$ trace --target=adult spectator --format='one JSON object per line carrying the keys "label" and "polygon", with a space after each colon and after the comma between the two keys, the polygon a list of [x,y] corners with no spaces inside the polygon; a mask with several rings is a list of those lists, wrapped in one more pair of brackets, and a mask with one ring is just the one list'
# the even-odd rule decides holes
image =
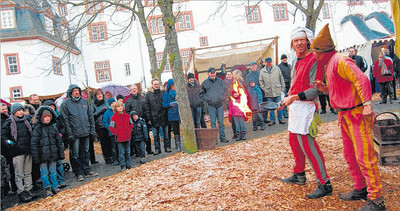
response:
{"label": "adult spectator", "polygon": [[192,117],[194,124],[195,128],[200,128],[200,122],[202,110],[202,102],[200,98],[200,93],[201,87],[197,80],[195,78],[193,73],[188,73],[187,78],[187,90],[190,104]]}
{"label": "adult spectator", "polygon": [[91,106],[92,106],[92,110],[94,111],[94,115],[95,127],[98,139],[99,139],[102,151],[103,156],[106,164],[112,164],[113,160],[112,149],[111,141],[109,138],[108,130],[105,127],[103,123],[103,116],[109,107],[102,90],[98,89],[94,91],[94,100]]}
{"label": "adult spectator", "polygon": [[92,171],[89,165],[89,135],[95,135],[95,126],[93,114],[91,107],[87,101],[81,97],[81,89],[76,84],[71,84],[67,92],[67,98],[61,105],[61,113],[60,117],[65,127],[66,131],[67,138],[69,142],[70,156],[70,160],[73,172],[77,178],[78,181],[83,181],[84,179],[83,175],[90,176],[96,176],[99,174]]}
{"label": "adult spectator", "polygon": [[1,126],[9,116],[8,112],[8,108],[6,104],[2,103],[1,104],[0,110],[1,116]]}
{"label": "adult spectator", "polygon": [[332,107],[339,110],[338,117],[341,130],[341,136],[343,140],[343,147],[344,157],[348,165],[352,179],[355,183],[352,191],[344,194],[339,194],[339,198],[347,201],[364,199],[368,200],[361,210],[385,210],[386,207],[382,192],[382,185],[380,181],[377,156],[374,150],[372,132],[373,112],[371,104],[372,97],[370,83],[367,76],[363,74],[350,58],[342,56],[336,52],[334,43],[329,31],[328,24],[326,24],[314,40],[311,47],[318,62],[318,66],[322,68],[326,67],[326,80],[327,86],[321,82],[317,83],[318,90],[329,94]]}
{"label": "adult spectator", "polygon": [[[384,47],[383,52],[384,54],[387,59],[390,59],[393,65],[394,74],[393,75],[392,86],[393,96],[393,100],[397,100],[396,87],[396,77],[398,77],[397,72],[400,71],[396,69],[398,69],[398,61],[399,63],[397,56],[393,53],[391,56],[389,49],[385,48]],[[392,44],[389,44],[389,48],[390,46]]]}
{"label": "adult spectator", "polygon": [[28,104],[32,105],[35,109],[36,110],[40,107],[40,103],[39,96],[36,94],[31,94],[28,98]]}
{"label": "adult spectator", "polygon": [[165,152],[171,152],[171,143],[168,134],[169,134],[168,130],[168,126],[166,123],[167,119],[166,118],[166,111],[162,106],[162,102],[165,91],[160,89],[160,81],[157,79],[152,79],[152,87],[146,95],[145,100],[145,109],[146,117],[149,118],[152,128],[154,140],[155,150],[154,155],[157,155],[161,153],[160,136],[160,130],[162,130],[163,136],[164,148]]}
{"label": "adult spectator", "polygon": [[379,104],[386,104],[387,102],[387,97],[389,94],[389,102],[392,103],[392,99],[394,98],[393,93],[392,86],[393,74],[394,76],[393,64],[391,60],[386,58],[383,53],[384,52],[379,52],[378,57],[378,58],[374,64],[373,69],[373,75],[376,79],[376,80],[379,84],[381,91],[381,96],[382,100]]}
{"label": "adult spectator", "polygon": [[218,117],[219,134],[220,142],[225,143],[230,142],[226,138],[224,125],[223,121],[224,103],[227,97],[228,92],[226,84],[222,79],[216,77],[216,72],[215,68],[208,68],[208,78],[203,81],[200,94],[201,99],[208,104],[208,109],[210,117],[211,124],[211,128],[216,128],[216,120]]}
{"label": "adult spectator", "polygon": [[[225,77],[224,81],[226,84],[226,86],[229,94],[230,93],[231,93],[232,89],[232,84],[234,81],[233,72],[230,70],[229,69],[226,73],[226,77]],[[228,107],[229,106],[230,98],[228,94],[226,99],[225,100],[225,105]]]}
{"label": "adult spectator", "polygon": [[[148,127],[146,128],[150,129],[148,122],[149,121],[146,115],[145,106],[145,99],[138,90],[138,89],[137,85],[131,85],[130,90],[130,94],[125,103],[125,108],[126,112],[130,114],[130,112],[135,111],[137,112],[139,117],[143,119],[146,123]],[[146,150],[148,154],[153,154],[151,147],[151,140],[148,135],[147,137],[149,137],[145,139]],[[134,152],[133,150],[139,150],[135,152],[140,152],[139,149],[134,148],[135,144],[134,143],[132,144],[131,142],[131,154],[135,153]]]}
{"label": "adult spectator", "polygon": [[[287,60],[287,56],[286,54],[282,54],[281,57],[281,62],[278,66],[280,69],[284,79],[285,85],[284,93],[286,97],[287,95],[287,94],[290,88],[291,78],[291,70],[292,68],[290,64],[288,64]],[[285,106],[283,110],[283,116],[286,118],[288,118],[287,107]]]}
{"label": "adult spectator", "polygon": [[[264,91],[265,95],[266,101],[273,102],[277,103],[281,101],[281,96],[285,88],[285,84],[283,76],[280,70],[276,65],[272,65],[272,60],[270,56],[265,59],[265,66],[260,72],[259,82],[260,84],[260,88]],[[275,124],[275,111],[270,111],[270,121],[268,125],[271,126]],[[278,109],[278,119],[280,124],[285,124],[283,117],[283,111]]]}
{"label": "adult spectator", "polygon": [[368,65],[365,59],[361,56],[357,55],[358,51],[355,47],[350,47],[349,50],[349,57],[353,60],[354,60],[357,66],[363,72],[364,72],[368,69]]}
{"label": "adult spectator", "polygon": [[294,67],[293,81],[288,97],[284,98],[283,104],[288,106],[290,110],[288,127],[289,133],[289,141],[293,154],[295,162],[293,170],[293,176],[286,178],[280,180],[284,182],[301,185],[305,185],[306,181],[305,170],[305,163],[307,158],[318,180],[318,185],[315,191],[306,195],[308,198],[315,199],[323,197],[332,194],[332,186],[326,170],[324,158],[318,144],[315,139],[316,134],[309,130],[317,110],[316,101],[318,94],[318,90],[314,87],[314,82],[323,78],[324,72],[317,68],[317,63],[315,58],[309,48],[310,44],[313,39],[313,32],[307,28],[299,27],[292,31],[291,36],[291,46],[296,53],[297,58]]}
{"label": "adult spectator", "polygon": [[247,87],[249,87],[250,81],[252,78],[254,82],[255,82],[258,87],[259,85],[259,76],[260,72],[257,67],[257,63],[253,62],[251,62],[250,65],[250,71],[246,76],[245,80],[245,84],[243,84]]}
{"label": "adult spectator", "polygon": [[[175,142],[176,150],[181,151],[180,129],[180,118],[179,113],[178,104],[176,100],[176,91],[174,81],[172,78],[168,80],[166,92],[165,92],[163,97],[162,106],[167,110],[168,118],[168,126],[170,130],[173,130]],[[168,134],[170,138],[171,137],[169,132]]]}
{"label": "adult spectator", "polygon": [[111,98],[113,98],[113,96],[111,92],[107,91],[105,93],[105,100],[107,100]]}

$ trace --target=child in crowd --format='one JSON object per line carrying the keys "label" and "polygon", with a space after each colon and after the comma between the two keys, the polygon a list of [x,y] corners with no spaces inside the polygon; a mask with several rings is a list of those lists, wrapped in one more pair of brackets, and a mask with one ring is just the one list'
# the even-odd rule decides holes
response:
{"label": "child in crowd", "polygon": [[114,98],[110,97],[112,98],[107,99],[107,102],[109,106],[105,113],[103,115],[103,123],[104,127],[108,130],[110,138],[112,149],[112,157],[113,161],[112,164],[115,165],[119,165],[118,156],[117,145],[115,140],[115,135],[111,133],[110,128],[111,119],[114,114],[116,102]]}
{"label": "child in crowd", "polygon": [[17,192],[20,202],[27,202],[31,200],[37,196],[31,192],[32,186],[32,177],[31,173],[32,167],[32,158],[30,152],[30,147],[32,128],[30,118],[24,115],[24,109],[23,105],[19,103],[16,103],[11,106],[11,114],[9,118],[3,123],[2,128],[1,136],[2,140],[7,146],[12,157],[14,167],[15,175],[15,180],[17,188]]}
{"label": "child in crowd", "polygon": [[42,182],[46,197],[51,196],[61,191],[58,187],[56,164],[57,166],[57,161],[65,159],[64,152],[64,147],[56,125],[56,114],[54,110],[48,106],[40,106],[36,113],[37,124],[32,134],[31,145],[32,158],[34,163],[40,163],[40,169]]}
{"label": "child in crowd", "polygon": [[229,117],[231,121],[235,123],[235,125],[236,131],[235,129],[236,137],[236,141],[245,140],[246,140],[246,130],[244,122],[245,122],[245,118],[247,121],[246,114],[239,107],[246,110],[247,113],[247,111],[251,112],[247,105],[247,102],[243,104],[241,97],[242,95],[239,90],[241,89],[244,93],[243,87],[239,86],[238,89],[232,89],[230,99],[231,97],[231,100],[229,106]]}
{"label": "child in crowd", "polygon": [[140,150],[139,151],[140,162],[141,164],[145,163],[145,140],[149,138],[147,127],[145,121],[139,117],[137,112],[135,111],[131,111],[130,114],[131,119],[132,117],[133,122],[133,126],[130,140],[135,143],[135,148]]}
{"label": "child in crowd", "polygon": [[255,79],[250,79],[249,82],[249,86],[247,91],[248,91],[250,103],[249,104],[252,111],[253,131],[256,131],[258,127],[258,122],[260,122],[261,126],[261,130],[264,130],[265,128],[265,123],[262,114],[259,110],[260,110],[260,106],[259,105],[262,101],[262,94],[261,90],[258,85],[257,86],[254,80]]}
{"label": "child in crowd", "polygon": [[130,139],[132,128],[132,123],[130,119],[130,115],[125,112],[124,104],[121,102],[117,102],[115,105],[115,111],[113,116],[112,116],[109,129],[110,129],[111,133],[115,135],[116,141],[118,146],[119,156],[119,164],[121,167],[121,172],[125,169],[131,169],[130,146]]}

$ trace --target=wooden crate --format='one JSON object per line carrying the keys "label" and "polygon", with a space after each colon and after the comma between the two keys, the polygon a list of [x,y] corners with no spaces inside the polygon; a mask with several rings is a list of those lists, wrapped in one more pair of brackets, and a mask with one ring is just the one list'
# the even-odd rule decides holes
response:
{"label": "wooden crate", "polygon": [[374,136],[374,148],[375,150],[378,154],[378,160],[380,165],[400,165],[400,140],[393,141],[387,142],[383,142]]}
{"label": "wooden crate", "polygon": [[[400,142],[400,118],[395,114],[391,112],[382,112],[375,116],[374,118],[373,133],[375,138],[376,136],[379,140],[379,143],[385,143],[390,144],[390,142],[396,141]],[[379,115],[383,115],[384,119],[378,119]]]}

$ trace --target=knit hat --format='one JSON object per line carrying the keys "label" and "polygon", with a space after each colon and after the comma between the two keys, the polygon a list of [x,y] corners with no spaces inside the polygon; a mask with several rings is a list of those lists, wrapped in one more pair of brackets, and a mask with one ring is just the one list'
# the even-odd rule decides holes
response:
{"label": "knit hat", "polygon": [[254,78],[250,78],[249,80],[249,84],[250,83],[254,82],[255,84],[255,79]]}
{"label": "knit hat", "polygon": [[116,96],[116,100],[118,101],[120,99],[124,99],[124,96],[120,94]]}
{"label": "knit hat", "polygon": [[336,49],[332,38],[330,34],[329,28],[328,25],[330,24],[326,24],[321,30],[314,40],[311,46],[311,50],[314,52],[330,52]]}
{"label": "knit hat", "polygon": [[111,97],[111,99],[110,97],[107,101],[108,105],[112,106],[111,105],[112,103],[117,101],[115,99]]}
{"label": "knit hat", "polygon": [[189,72],[187,76],[187,79],[194,78],[195,78],[194,74],[190,72]]}
{"label": "knit hat", "polygon": [[281,60],[287,58],[287,55],[286,54],[282,54],[281,56]]}
{"label": "knit hat", "polygon": [[272,62],[272,58],[271,57],[267,57],[265,60],[265,62]]}
{"label": "knit hat", "polygon": [[15,114],[16,112],[22,109],[23,111],[24,107],[21,103],[14,103],[16,104],[12,104],[11,107],[11,115]]}
{"label": "knit hat", "polygon": [[41,115],[41,120],[43,123],[43,119],[48,116],[50,116],[51,119],[52,117],[52,115],[50,111],[46,109],[44,109]]}

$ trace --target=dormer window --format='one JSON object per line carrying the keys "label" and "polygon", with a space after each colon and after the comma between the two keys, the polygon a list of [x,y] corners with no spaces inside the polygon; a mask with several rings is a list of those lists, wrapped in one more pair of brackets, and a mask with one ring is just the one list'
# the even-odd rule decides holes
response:
{"label": "dormer window", "polygon": [[13,9],[10,9],[6,10],[1,10],[0,13],[0,18],[1,20],[0,25],[0,29],[10,29],[15,28],[15,22],[14,11]]}

